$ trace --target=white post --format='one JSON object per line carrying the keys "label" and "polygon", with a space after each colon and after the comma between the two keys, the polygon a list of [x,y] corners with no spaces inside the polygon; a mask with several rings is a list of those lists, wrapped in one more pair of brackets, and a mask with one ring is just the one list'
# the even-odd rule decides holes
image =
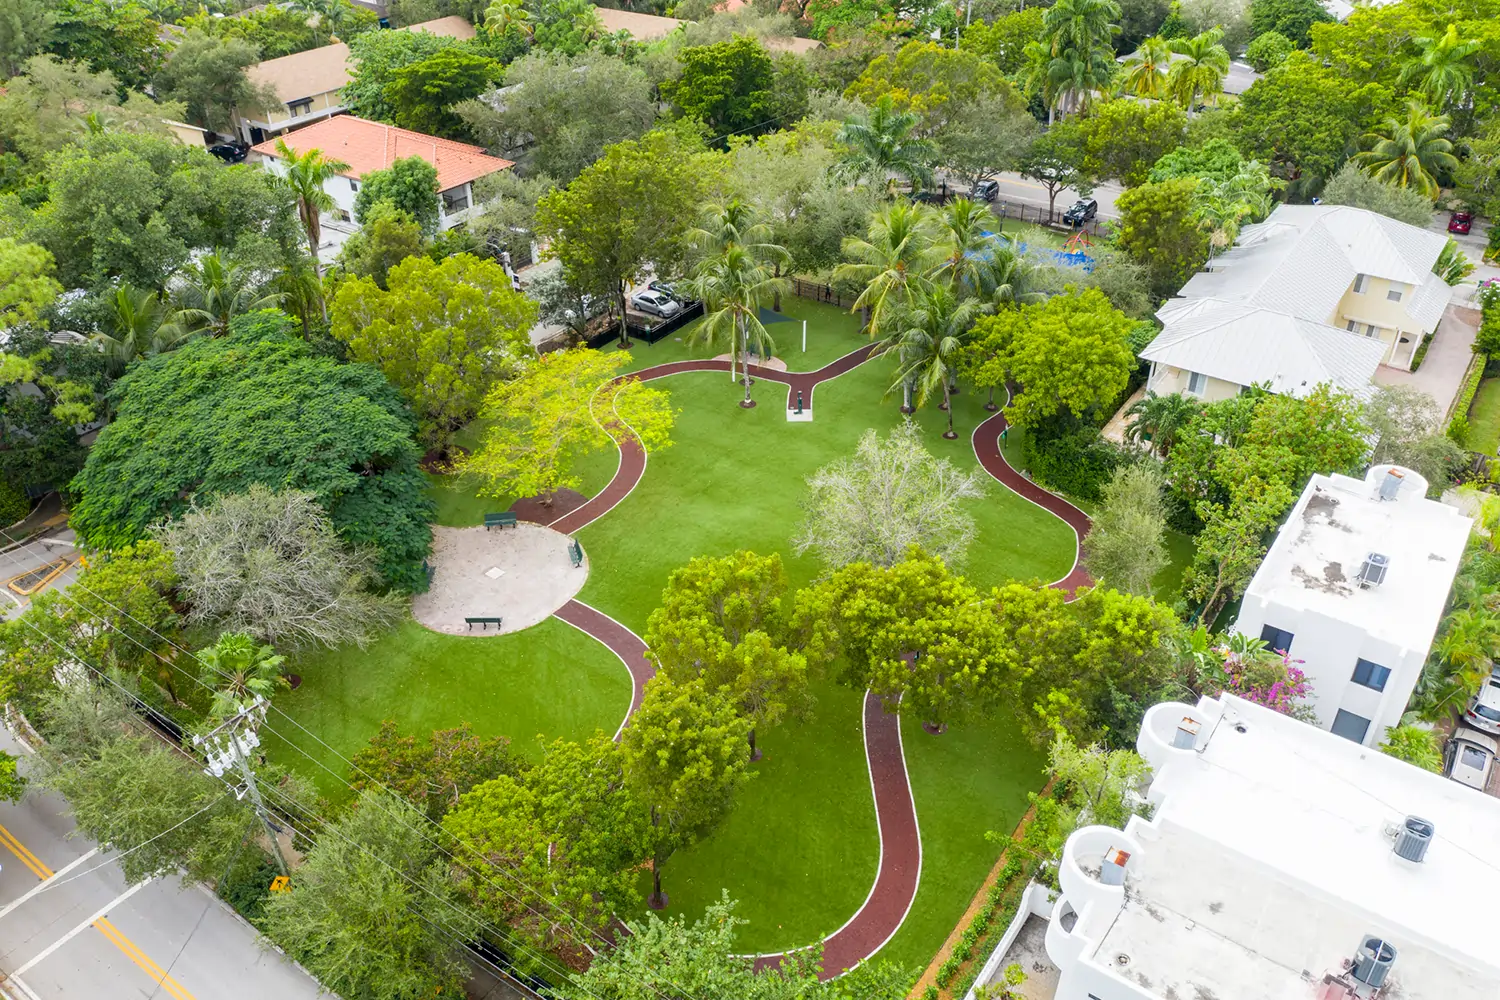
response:
{"label": "white post", "polygon": [[807,321],[804,319],[802,326],[802,352],[805,353],[806,349],[807,325]]}

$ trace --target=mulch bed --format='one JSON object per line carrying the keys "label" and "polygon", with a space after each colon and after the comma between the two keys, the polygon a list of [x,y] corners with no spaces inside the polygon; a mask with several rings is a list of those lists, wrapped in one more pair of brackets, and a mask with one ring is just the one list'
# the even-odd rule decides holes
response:
{"label": "mulch bed", "polygon": [[511,505],[509,511],[516,514],[519,520],[527,521],[545,525],[575,510],[584,504],[587,498],[582,494],[574,490],[565,488],[557,491],[552,497],[553,502],[549,507],[543,503],[544,497],[537,496],[520,499]]}

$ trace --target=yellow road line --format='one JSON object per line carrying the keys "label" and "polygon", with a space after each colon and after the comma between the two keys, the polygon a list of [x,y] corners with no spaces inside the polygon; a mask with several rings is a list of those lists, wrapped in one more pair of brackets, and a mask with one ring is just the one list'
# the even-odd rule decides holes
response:
{"label": "yellow road line", "polygon": [[[177,1000],[194,1000],[194,996],[173,979],[106,918],[102,918],[92,925],[110,941],[128,958]],[[45,880],[53,875],[52,870],[42,862],[4,826],[0,824],[0,842],[40,879]]]}

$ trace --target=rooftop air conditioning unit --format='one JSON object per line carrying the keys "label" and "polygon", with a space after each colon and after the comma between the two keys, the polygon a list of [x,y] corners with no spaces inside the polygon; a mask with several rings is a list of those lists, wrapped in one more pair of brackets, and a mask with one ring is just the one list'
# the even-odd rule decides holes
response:
{"label": "rooftop air conditioning unit", "polygon": [[1432,822],[1416,816],[1407,816],[1397,829],[1393,850],[1397,856],[1411,862],[1418,863],[1422,862],[1435,832],[1435,826]]}
{"label": "rooftop air conditioning unit", "polygon": [[1382,939],[1372,936],[1366,936],[1354,957],[1350,973],[1354,979],[1374,989],[1378,989],[1385,984],[1397,955],[1397,950]]}
{"label": "rooftop air conditioning unit", "polygon": [[1398,499],[1398,495],[1404,480],[1404,474],[1391,467],[1382,479],[1379,489],[1379,500],[1384,501],[1392,501]]}
{"label": "rooftop air conditioning unit", "polygon": [[1358,585],[1364,589],[1368,589],[1379,586],[1385,580],[1389,567],[1389,557],[1383,554],[1372,552],[1365,557],[1357,576]]}

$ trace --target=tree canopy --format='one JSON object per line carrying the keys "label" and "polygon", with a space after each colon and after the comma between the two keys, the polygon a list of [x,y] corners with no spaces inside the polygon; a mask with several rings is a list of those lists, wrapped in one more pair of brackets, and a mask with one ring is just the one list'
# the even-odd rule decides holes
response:
{"label": "tree canopy", "polygon": [[196,339],[173,352],[142,361],[113,387],[115,419],[101,432],[72,488],[77,498],[71,523],[90,544],[109,549],[141,538],[151,524],[186,513],[194,495],[243,493],[255,482],[314,493],[346,543],[376,547],[379,571],[385,583],[411,591],[426,585],[420,564],[429,551],[431,506],[411,435],[413,428],[399,394],[374,367],[341,364],[315,355],[291,334],[290,321],[280,312],[266,311],[235,319],[229,337]]}

